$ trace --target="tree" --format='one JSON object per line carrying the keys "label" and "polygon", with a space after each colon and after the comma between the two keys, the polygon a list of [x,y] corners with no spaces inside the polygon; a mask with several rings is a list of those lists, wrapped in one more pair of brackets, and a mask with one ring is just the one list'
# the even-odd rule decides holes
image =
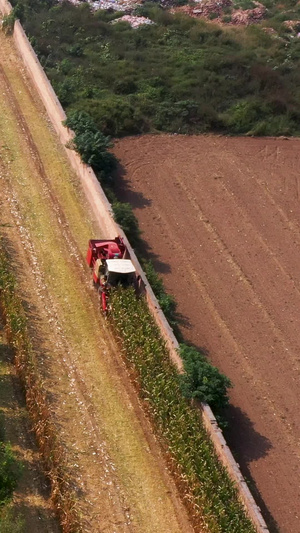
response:
{"label": "tree", "polygon": [[141,232],[138,226],[138,222],[136,217],[133,212],[131,205],[128,203],[124,203],[116,201],[112,205],[113,209],[114,217],[116,221],[122,228],[133,246],[136,246],[139,242]]}
{"label": "tree", "polygon": [[180,376],[180,383],[183,394],[189,399],[196,398],[203,402],[208,403],[212,408],[219,411],[228,405],[229,399],[227,393],[227,389],[231,387],[232,385],[228,377],[220,373],[218,369],[210,364],[204,355],[193,347],[181,343],[180,348],[180,354],[183,360],[185,373]]}
{"label": "tree", "polygon": [[117,158],[109,150],[113,145],[110,138],[99,131],[93,120],[88,113],[81,111],[77,111],[70,115],[65,122],[65,125],[74,131],[75,135],[71,143],[69,143],[68,147],[76,150],[80,155],[83,162],[91,166],[95,171],[100,179],[104,179],[110,177],[111,173],[117,166]]}
{"label": "tree", "polygon": [[0,505],[10,499],[16,487],[17,483],[20,473],[20,466],[15,459],[13,454],[9,445],[2,442],[0,442]]}

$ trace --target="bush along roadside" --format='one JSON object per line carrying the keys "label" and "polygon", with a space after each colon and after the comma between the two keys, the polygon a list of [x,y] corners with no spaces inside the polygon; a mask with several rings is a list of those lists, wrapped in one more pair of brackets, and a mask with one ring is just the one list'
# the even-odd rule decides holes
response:
{"label": "bush along roadside", "polygon": [[17,482],[21,473],[21,466],[15,458],[13,453],[9,444],[4,442],[0,441],[0,506],[6,503],[10,500],[17,485]]}
{"label": "bush along roadside", "polygon": [[28,334],[25,313],[20,300],[16,293],[16,281],[10,270],[9,261],[2,241],[0,241],[0,304],[3,311],[5,325],[8,339],[14,351],[14,362],[25,391],[26,403],[29,412],[39,448],[42,456],[45,472],[50,481],[53,502],[59,516],[63,530],[68,533],[79,533],[81,529],[78,511],[76,505],[76,497],[71,487],[71,481],[68,471],[66,456],[57,434],[56,429],[51,419],[51,415],[35,359],[35,355]]}
{"label": "bush along roadside", "polygon": [[185,373],[179,376],[181,390],[184,396],[190,400],[197,399],[198,401],[208,403],[221,426],[226,427],[226,423],[223,416],[224,409],[229,405],[228,389],[232,387],[232,384],[228,377],[222,374],[216,367],[209,363],[206,356],[193,347],[183,343],[180,346],[180,355],[183,361]]}
{"label": "bush along roadside", "polygon": [[202,424],[198,412],[192,408],[181,392],[180,379],[177,372],[169,360],[167,349],[158,329],[144,299],[137,299],[134,290],[117,288],[112,292],[111,299],[112,307],[111,320],[122,346],[124,355],[129,365],[134,368],[137,386],[154,422],[156,429],[173,461],[173,466],[182,482],[180,487],[185,487],[186,498],[192,505],[195,511],[195,518],[200,509],[203,519],[203,525],[209,532],[254,533],[255,528],[247,517],[243,506],[240,502],[236,488],[215,453],[213,445]]}
{"label": "bush along roadside", "polygon": [[6,531],[8,533],[13,531],[17,533],[21,533],[23,530],[23,523],[20,517],[14,515],[13,509],[11,505],[13,494],[17,486],[18,480],[21,475],[22,469],[22,464],[18,462],[13,452],[9,443],[0,440],[0,529],[1,533]]}
{"label": "bush along roadside", "polygon": [[[24,523],[21,517],[14,512],[12,501],[13,494],[17,486],[18,481],[22,473],[22,464],[16,458],[11,448],[10,444],[2,440],[2,433],[0,437],[0,529],[1,533],[24,533]],[[0,432],[4,431],[0,423]]]}

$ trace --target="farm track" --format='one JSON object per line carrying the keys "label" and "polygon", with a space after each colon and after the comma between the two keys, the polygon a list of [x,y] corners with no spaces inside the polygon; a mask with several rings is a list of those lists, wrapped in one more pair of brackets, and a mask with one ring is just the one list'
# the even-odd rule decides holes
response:
{"label": "farm track", "polygon": [[231,407],[228,414],[232,422],[227,438],[245,474],[250,475],[256,487],[257,498],[272,531],[299,533],[300,469],[300,419],[299,415],[300,345],[299,313],[300,305],[300,277],[299,146],[299,140],[171,136],[147,136],[118,141],[114,150],[123,168],[123,177],[119,185],[119,194],[133,205],[158,270],[162,271],[167,289],[176,297],[183,320],[183,331],[186,338],[207,351],[211,360],[233,381],[234,387],[231,393]]}
{"label": "farm track", "polygon": [[99,232],[87,217],[87,207],[67,164],[62,150],[51,133],[40,105],[22,70],[22,64],[17,58],[9,40],[0,34],[0,89],[3,96],[0,106],[0,123],[1,223],[12,225],[3,229],[13,260],[29,321],[30,330],[55,420],[68,453],[74,486],[80,496],[80,505],[85,531],[123,531],[160,532],[193,531],[148,422],[143,413],[116,345],[99,313],[97,298],[90,286],[90,274],[84,263],[84,253],[88,237]]}

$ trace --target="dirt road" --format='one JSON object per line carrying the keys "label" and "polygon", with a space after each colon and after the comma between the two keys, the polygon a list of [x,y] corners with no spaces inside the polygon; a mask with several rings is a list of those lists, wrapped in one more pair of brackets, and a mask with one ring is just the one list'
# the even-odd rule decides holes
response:
{"label": "dirt road", "polygon": [[300,246],[299,173],[300,163],[300,140],[170,136],[146,136],[117,141],[115,151],[125,172],[119,194],[133,205],[145,238],[154,256],[157,269],[162,273],[167,289],[175,295],[183,321],[183,332],[187,339],[207,351],[212,362],[232,380],[234,387],[231,393],[231,427],[227,438],[246,475],[250,474],[258,490],[258,501],[273,532],[277,525],[282,533],[300,533],[299,503],[300,499],[300,418],[299,412],[300,350]]}
{"label": "dirt road", "polygon": [[55,422],[67,453],[75,490],[77,491],[85,532],[105,531],[154,533],[192,531],[187,514],[168,471],[162,454],[135,394],[118,348],[100,315],[97,297],[91,286],[90,275],[84,259],[88,238],[99,235],[99,229],[91,221],[88,207],[79,188],[77,180],[70,170],[63,151],[51,130],[39,101],[24,74],[22,64],[16,56],[10,40],[0,33],[0,221],[13,261],[14,269],[19,281],[19,290],[28,314],[30,330]]}

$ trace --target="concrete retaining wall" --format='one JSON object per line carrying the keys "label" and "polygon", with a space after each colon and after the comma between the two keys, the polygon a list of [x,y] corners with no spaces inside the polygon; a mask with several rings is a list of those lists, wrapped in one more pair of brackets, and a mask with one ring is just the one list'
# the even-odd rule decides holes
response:
{"label": "concrete retaining wall", "polygon": [[[131,258],[144,283],[146,296],[149,308],[157,323],[163,337],[166,341],[170,354],[170,358],[181,373],[184,364],[178,354],[178,343],[165,317],[162,312],[143,271],[131,246],[123,232],[113,220],[112,209],[92,169],[81,162],[80,158],[73,150],[69,150],[65,145],[72,140],[73,133],[61,124],[66,118],[65,113],[26,36],[20,22],[16,21],[13,36],[16,46],[28,70],[29,75],[35,86],[55,130],[66,151],[70,163],[80,180],[83,189],[91,206],[92,211],[101,231],[102,235],[108,238],[113,238],[118,234],[122,236],[130,252]],[[251,520],[259,533],[267,533],[268,529],[241,473],[238,465],[234,459],[228,447],[221,431],[209,406],[199,403],[204,424],[214,444],[217,453],[221,461],[227,469],[230,476],[237,485],[241,499]],[[8,0],[0,0],[0,9],[2,13],[9,14],[12,8]]]}

